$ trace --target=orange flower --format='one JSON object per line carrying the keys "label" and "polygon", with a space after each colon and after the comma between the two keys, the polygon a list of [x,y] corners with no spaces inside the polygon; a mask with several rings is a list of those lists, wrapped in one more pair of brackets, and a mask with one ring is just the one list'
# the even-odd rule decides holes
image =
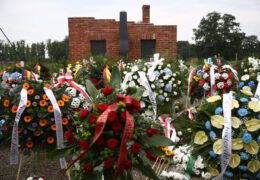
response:
{"label": "orange flower", "polygon": [[62,123],[63,125],[67,125],[68,123],[69,122],[67,118],[63,118],[62,121]]}
{"label": "orange flower", "polygon": [[49,89],[51,89],[53,87],[49,84],[45,84],[45,87]]}
{"label": "orange flower", "polygon": [[53,106],[48,106],[48,112],[54,112],[54,110]]}
{"label": "orange flower", "polygon": [[56,131],[56,124],[52,124],[51,127],[52,130],[55,131]]}
{"label": "orange flower", "polygon": [[7,131],[8,129],[8,125],[5,125],[4,127],[4,131]]}
{"label": "orange flower", "polygon": [[3,104],[5,108],[6,107],[9,107],[9,100],[5,100]]}
{"label": "orange flower", "polygon": [[42,119],[39,121],[39,125],[42,127],[43,127],[47,124],[47,120],[46,119]]}
{"label": "orange flower", "polygon": [[22,131],[21,128],[18,128],[18,132],[19,134],[23,132]]}
{"label": "orange flower", "polygon": [[14,105],[11,110],[12,110],[12,113],[16,113],[18,109],[18,107]]}
{"label": "orange flower", "polygon": [[3,80],[4,83],[7,83],[7,80]]}
{"label": "orange flower", "polygon": [[11,88],[11,86],[8,86],[8,90],[12,89]]}
{"label": "orange flower", "polygon": [[47,104],[45,100],[41,100],[40,102],[40,106],[44,107],[45,105],[46,107],[46,103]]}
{"label": "orange flower", "polygon": [[11,66],[8,66],[9,71],[11,68]]}
{"label": "orange flower", "polygon": [[26,144],[26,145],[28,148],[32,148],[34,145],[32,141],[28,141]]}
{"label": "orange flower", "polygon": [[18,68],[22,67],[21,64],[17,64],[17,67],[20,67]]}
{"label": "orange flower", "polygon": [[47,138],[47,142],[50,144],[52,144],[54,142],[54,138],[50,136],[50,137]]}
{"label": "orange flower", "polygon": [[31,89],[26,92],[30,95],[31,95],[35,92],[33,91],[35,90]]}
{"label": "orange flower", "polygon": [[31,101],[29,100],[27,100],[26,108],[27,106],[27,108],[31,106]]}
{"label": "orange flower", "polygon": [[41,135],[41,131],[36,131],[38,132],[34,132],[35,137],[36,136],[40,136]]}
{"label": "orange flower", "polygon": [[43,96],[44,101],[45,100],[49,100],[48,96],[45,94]]}
{"label": "orange flower", "polygon": [[32,119],[31,116],[25,116],[24,119],[25,122],[27,123],[31,122]]}
{"label": "orange flower", "polygon": [[69,100],[69,96],[66,96],[66,95],[62,97],[62,100],[66,102],[70,101]]}
{"label": "orange flower", "polygon": [[9,80],[8,82],[9,84],[12,83],[12,80]]}
{"label": "orange flower", "polygon": [[64,105],[64,101],[60,100],[57,102],[60,107],[63,107]]}
{"label": "orange flower", "polygon": [[0,72],[0,76],[4,75],[2,74],[4,73]]}
{"label": "orange flower", "polygon": [[23,88],[27,90],[30,86],[28,83],[24,83]]}

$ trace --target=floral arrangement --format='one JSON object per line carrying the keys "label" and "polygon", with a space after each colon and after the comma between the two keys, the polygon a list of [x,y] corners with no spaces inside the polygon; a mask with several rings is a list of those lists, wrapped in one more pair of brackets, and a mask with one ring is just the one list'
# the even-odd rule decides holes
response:
{"label": "floral arrangement", "polygon": [[[232,154],[227,168],[223,175],[227,178],[239,179],[242,178],[256,179],[260,178],[259,167],[260,169],[259,154],[260,134],[259,136],[260,122],[259,117],[260,107],[258,99],[252,98],[253,94],[249,91],[240,90],[242,91],[234,94],[232,102],[231,120],[232,130]],[[181,122],[180,120],[174,125],[184,129],[186,139],[185,140],[186,143],[190,142],[193,148],[192,155],[196,156],[201,155],[212,177],[217,176],[220,172],[221,168],[222,142],[222,133],[225,122],[223,115],[222,100],[221,96],[218,95],[208,98],[206,103],[197,107],[194,116],[195,121],[187,120],[183,117]],[[185,130],[185,124],[190,123],[190,130]]]}
{"label": "floral arrangement", "polygon": [[46,176],[28,176],[24,179],[27,180],[42,180],[46,179]]}

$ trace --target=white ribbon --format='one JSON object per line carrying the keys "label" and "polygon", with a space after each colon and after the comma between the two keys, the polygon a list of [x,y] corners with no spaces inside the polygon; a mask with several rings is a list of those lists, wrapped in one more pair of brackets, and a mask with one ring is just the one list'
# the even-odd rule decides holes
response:
{"label": "white ribbon", "polygon": [[125,77],[122,84],[121,85],[121,91],[125,91],[126,87],[126,83],[127,83],[130,76],[132,76],[133,72],[128,72]]}
{"label": "white ribbon", "polygon": [[[63,132],[62,121],[61,112],[56,100],[56,99],[51,89],[44,87],[44,90],[46,94],[50,100],[53,106],[54,110],[55,123],[56,127],[56,131],[57,145],[58,149],[62,148],[64,147],[63,140]],[[64,158],[60,158],[60,165],[63,170],[66,166],[66,163]]]}
{"label": "white ribbon", "polygon": [[216,177],[211,180],[221,180],[224,173],[229,163],[231,157],[232,151],[232,137],[231,130],[232,132],[231,123],[231,116],[232,98],[232,92],[223,95],[223,112],[225,121],[224,128],[222,132],[222,148],[221,167],[221,173]]}
{"label": "white ribbon", "polygon": [[234,75],[236,80],[240,80],[239,79],[237,75],[237,71],[234,69],[229,65],[223,65],[222,68],[226,68],[231,70],[232,71]]}
{"label": "white ribbon", "polygon": [[254,97],[259,98],[260,98],[260,83],[259,81],[257,87]]}
{"label": "white ribbon", "polygon": [[214,96],[216,92],[213,88],[213,86],[215,83],[215,77],[214,70],[216,66],[214,65],[213,64],[210,68],[210,78],[211,82],[209,83],[211,83],[210,88],[211,86],[211,96]]}
{"label": "white ribbon", "polygon": [[19,144],[18,127],[19,121],[23,112],[26,107],[27,103],[27,91],[26,89],[22,89],[20,95],[20,100],[18,108],[15,119],[12,131],[11,149],[10,156],[10,164],[18,164],[18,148]]}
{"label": "white ribbon", "polygon": [[156,67],[160,62],[164,61],[164,58],[159,59],[159,53],[155,54],[154,55],[154,61],[149,64],[153,65],[148,69],[148,76],[154,75],[153,74],[153,73]]}
{"label": "white ribbon", "polygon": [[193,78],[192,75],[193,73],[196,69],[192,67],[190,69],[188,81],[188,86],[187,93],[187,97],[189,97],[190,93],[190,88],[191,78]]}
{"label": "white ribbon", "polygon": [[179,66],[181,72],[182,72],[187,69],[187,66],[185,65],[183,60],[178,60],[180,65]]}

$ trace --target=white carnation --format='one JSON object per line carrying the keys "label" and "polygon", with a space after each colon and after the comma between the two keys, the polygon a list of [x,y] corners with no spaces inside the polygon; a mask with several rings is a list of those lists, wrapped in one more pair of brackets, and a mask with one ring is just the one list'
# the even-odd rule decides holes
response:
{"label": "white carnation", "polygon": [[230,87],[232,85],[232,81],[230,80],[228,80],[227,83]]}
{"label": "white carnation", "polygon": [[174,91],[173,94],[176,96],[178,93]]}
{"label": "white carnation", "polygon": [[160,74],[161,74],[165,71],[162,70],[160,70]]}
{"label": "white carnation", "polygon": [[203,75],[203,79],[205,79],[209,77],[208,73],[204,73]]}
{"label": "white carnation", "polygon": [[144,101],[140,101],[141,108],[144,108],[146,106]]}
{"label": "white carnation", "polygon": [[168,97],[165,99],[167,103],[168,101],[169,103],[169,98]]}
{"label": "white carnation", "polygon": [[153,112],[148,110],[146,112],[145,110],[145,115],[148,116],[153,116]]}
{"label": "white carnation", "polygon": [[151,84],[151,88],[154,89],[156,88],[154,84]]}
{"label": "white carnation", "polygon": [[203,86],[203,87],[207,92],[210,88],[211,87],[207,84],[209,83],[205,83]]}
{"label": "white carnation", "polygon": [[160,64],[158,67],[159,71],[162,67]]}
{"label": "white carnation", "polygon": [[130,87],[134,87],[135,86],[135,82],[134,81],[130,81],[129,86]]}
{"label": "white carnation", "polygon": [[138,67],[136,65],[132,67],[131,70],[133,72],[134,72],[138,71]]}
{"label": "white carnation", "polygon": [[172,81],[175,81],[175,78],[171,78]]}
{"label": "white carnation", "polygon": [[129,76],[128,79],[128,81],[132,81],[133,77],[132,79],[132,76]]}
{"label": "white carnation", "polygon": [[165,75],[167,76],[163,76],[164,81],[165,80],[168,80],[170,77],[170,75]]}
{"label": "white carnation", "polygon": [[224,88],[224,83],[223,82],[219,82],[218,84],[217,82],[217,87],[220,89]]}
{"label": "white carnation", "polygon": [[147,90],[146,89],[143,93],[143,97],[147,97],[149,94]]}
{"label": "white carnation", "polygon": [[215,78],[215,79],[219,79],[221,75],[220,73],[216,73],[214,74]]}
{"label": "white carnation", "polygon": [[144,73],[146,71],[146,67],[144,67],[143,69]]}
{"label": "white carnation", "polygon": [[182,82],[178,80],[178,84],[180,85],[181,83]]}
{"label": "white carnation", "polygon": [[155,76],[153,75],[149,75],[149,81],[153,82],[155,80]]}
{"label": "white carnation", "polygon": [[122,73],[125,75],[128,73],[125,71]]}
{"label": "white carnation", "polygon": [[12,84],[12,88],[16,87],[16,85],[14,84]]}
{"label": "white carnation", "polygon": [[173,83],[173,87],[176,87],[178,85],[174,84]]}
{"label": "white carnation", "polygon": [[225,80],[226,79],[229,77],[227,73],[223,73],[222,76]]}
{"label": "white carnation", "polygon": [[247,74],[246,74],[242,76],[241,79],[242,81],[246,81],[251,77]]}
{"label": "white carnation", "polygon": [[134,75],[133,78],[134,79],[136,80],[138,77],[137,75]]}
{"label": "white carnation", "polygon": [[170,69],[171,65],[172,64],[167,64],[167,68],[168,66]]}
{"label": "white carnation", "polygon": [[159,90],[159,93],[163,93],[163,90]]}
{"label": "white carnation", "polygon": [[163,62],[160,62],[159,65],[162,66],[163,64]]}
{"label": "white carnation", "polygon": [[172,84],[174,82],[170,81],[169,80],[168,84]]}
{"label": "white carnation", "polygon": [[249,91],[251,91],[251,88],[248,86],[243,86],[242,90]]}
{"label": "white carnation", "polygon": [[71,107],[74,108],[78,108],[80,105],[80,99],[78,98],[73,98],[71,103]]}
{"label": "white carnation", "polygon": [[244,69],[244,72],[248,72],[248,70],[246,69]]}
{"label": "white carnation", "polygon": [[164,81],[161,79],[158,81],[161,83]]}
{"label": "white carnation", "polygon": [[168,94],[166,92],[163,94],[165,98],[166,96],[167,98]]}
{"label": "white carnation", "polygon": [[173,73],[173,77],[176,77],[176,73]]}
{"label": "white carnation", "polygon": [[161,87],[164,87],[165,84],[163,83],[161,83]]}

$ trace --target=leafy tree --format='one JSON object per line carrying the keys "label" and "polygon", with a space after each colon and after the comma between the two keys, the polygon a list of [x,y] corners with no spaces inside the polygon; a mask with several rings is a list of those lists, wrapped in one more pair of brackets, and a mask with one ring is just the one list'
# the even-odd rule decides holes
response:
{"label": "leafy tree", "polygon": [[178,41],[177,44],[177,50],[178,55],[180,55],[182,59],[186,60],[191,57],[195,57],[197,56],[195,50],[195,48],[194,44],[191,44],[187,41]]}
{"label": "leafy tree", "polygon": [[204,17],[202,19],[197,29],[193,29],[194,34],[195,38],[194,39],[196,43],[196,50],[200,58],[201,57],[209,57],[213,55],[220,55],[227,59],[234,59],[236,54],[240,52],[242,46],[242,41],[245,35],[240,28],[240,23],[235,22],[235,18],[233,15],[227,14],[222,15],[216,11],[209,13]]}
{"label": "leafy tree", "polygon": [[[253,35],[249,36],[246,36],[242,42],[242,48],[244,52],[244,56],[254,56],[255,52],[257,52],[257,48],[259,43],[257,36]],[[260,52],[260,49],[259,50]]]}

